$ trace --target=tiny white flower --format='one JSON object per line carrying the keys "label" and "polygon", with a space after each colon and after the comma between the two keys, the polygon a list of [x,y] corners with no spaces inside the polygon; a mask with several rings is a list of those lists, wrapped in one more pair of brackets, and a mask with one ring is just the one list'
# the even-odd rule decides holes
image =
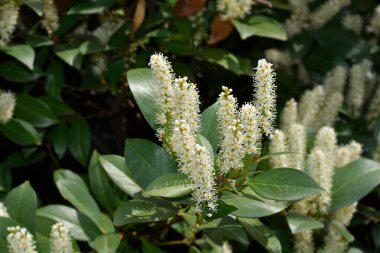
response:
{"label": "tiny white flower", "polygon": [[22,228],[18,226],[14,227],[9,227],[7,228],[8,232],[7,240],[8,244],[9,253],[37,253],[35,245],[35,242],[32,235],[24,228]]}
{"label": "tiny white flower", "polygon": [[59,222],[52,226],[51,232],[50,235],[50,252],[53,253],[72,253],[73,251],[72,242],[70,234],[68,229],[63,223]]}
{"label": "tiny white flower", "polygon": [[16,99],[13,93],[8,91],[1,91],[0,89],[0,124],[5,124],[13,117],[14,109],[16,105]]}

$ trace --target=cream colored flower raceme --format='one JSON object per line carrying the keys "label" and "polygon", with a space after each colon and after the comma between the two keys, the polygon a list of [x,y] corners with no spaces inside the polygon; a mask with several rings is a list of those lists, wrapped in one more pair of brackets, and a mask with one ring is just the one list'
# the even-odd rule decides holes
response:
{"label": "cream colored flower raceme", "polygon": [[159,85],[159,89],[160,93],[157,99],[158,113],[155,118],[160,127],[157,131],[160,139],[166,140],[166,146],[171,153],[176,156],[179,166],[180,172],[188,176],[193,185],[193,190],[192,194],[194,202],[196,203],[195,212],[200,213],[204,210],[203,205],[205,204],[209,211],[216,211],[217,206],[216,202],[217,198],[215,179],[214,164],[209,151],[204,147],[196,143],[197,132],[199,131],[199,96],[195,84],[188,82],[186,78],[175,78],[170,64],[166,57],[161,54],[155,54],[151,56],[149,64],[153,74]]}
{"label": "cream colored flower raceme", "polygon": [[282,112],[281,117],[281,130],[287,133],[289,132],[290,128],[292,125],[297,123],[298,121],[298,114],[297,103],[293,98],[286,102],[286,103]]}
{"label": "cream colored flower raceme", "polygon": [[308,231],[304,231],[294,234],[294,252],[297,253],[314,253],[313,230],[309,230]]}
{"label": "cream colored flower raceme", "polygon": [[73,251],[72,241],[68,228],[62,223],[60,222],[53,225],[51,230],[50,237],[50,253],[72,253]]}
{"label": "cream colored flower raceme", "polygon": [[334,93],[325,99],[325,102],[323,106],[320,110],[318,114],[314,123],[314,128],[318,129],[324,126],[332,126],[336,122],[338,117],[339,111],[342,106],[344,98],[342,94],[343,93],[338,92]]}
{"label": "cream colored flower raceme", "polygon": [[259,115],[254,105],[250,103],[243,105],[240,111],[240,119],[242,124],[244,128],[243,133],[245,139],[244,142],[244,149],[246,154],[251,155],[259,155],[261,150],[261,133],[259,123]]}
{"label": "cream colored flower raceme", "polygon": [[9,253],[37,253],[34,239],[32,235],[27,231],[27,229],[18,226],[14,227],[9,227],[7,228],[8,232],[7,240],[8,244]]}
{"label": "cream colored flower raceme", "polygon": [[325,96],[325,92],[323,86],[316,86],[314,89],[306,91],[301,98],[298,108],[299,108],[299,123],[309,127],[314,127],[315,122],[317,118],[317,116],[323,104]]}
{"label": "cream colored flower raceme", "polygon": [[328,23],[332,18],[336,16],[340,10],[349,5],[350,5],[351,1],[349,0],[328,0],[325,2],[314,11],[311,15],[311,24],[314,29],[318,29],[322,27]]}
{"label": "cream colored flower raceme", "polygon": [[241,19],[250,14],[252,5],[253,5],[253,0],[218,0],[217,3],[217,9],[221,14],[223,19],[227,20],[228,19]]}
{"label": "cream colored flower raceme", "polygon": [[294,152],[296,154],[291,154],[288,159],[288,161],[289,167],[294,168],[301,170],[305,169],[304,168],[304,161],[306,153],[306,134],[304,126],[300,124],[293,124],[290,128],[288,134],[288,142],[289,150],[290,152]]}
{"label": "cream colored flower raceme", "polygon": [[344,166],[351,162],[356,160],[360,158],[362,153],[362,145],[354,141],[353,141],[347,145],[341,147],[337,149],[335,163],[335,168],[339,168]]}
{"label": "cream colored flower raceme", "polygon": [[13,117],[14,109],[16,105],[16,99],[13,93],[8,91],[4,91],[0,90],[0,124],[5,124]]}
{"label": "cream colored flower raceme", "polygon": [[[271,154],[279,153],[284,152],[288,152],[288,148],[285,134],[280,130],[276,129],[270,140],[270,144],[269,149]],[[271,167],[274,168],[289,167],[288,156],[289,155],[283,154],[280,155],[276,155],[274,156],[270,159]]]}
{"label": "cream colored flower raceme", "polygon": [[285,23],[285,29],[289,37],[292,37],[300,33],[304,30],[308,29],[310,25],[309,23],[310,21],[310,11],[308,5],[310,1],[306,0],[290,0],[289,2],[291,7],[292,13],[290,17]]}
{"label": "cream colored flower raceme", "polygon": [[376,120],[380,115],[380,83],[379,83],[377,88],[376,89],[374,96],[373,96],[367,113],[366,118],[369,123],[369,128],[372,128],[374,125]]}
{"label": "cream colored flower raceme", "polygon": [[254,104],[259,114],[259,119],[260,125],[265,135],[269,136],[273,133],[274,129],[273,125],[276,117],[276,112],[275,114],[276,106],[276,95],[275,74],[271,64],[264,59],[260,59],[258,63],[254,77],[254,91],[255,89],[254,98]]}
{"label": "cream colored flower raceme", "polygon": [[53,0],[43,0],[43,17],[42,24],[43,28],[47,31],[48,35],[50,35],[58,29],[59,25],[59,20],[58,11]]}
{"label": "cream colored flower raceme", "polygon": [[8,44],[11,39],[12,35],[16,28],[19,14],[19,5],[17,1],[15,0],[7,0],[1,3],[0,4],[0,46],[4,46]]}
{"label": "cream colored flower raceme", "polygon": [[324,79],[323,83],[323,87],[327,95],[332,94],[333,94],[337,92],[342,93],[344,92],[345,84],[347,80],[348,74],[348,72],[346,68],[342,66],[338,66],[328,73]]}
{"label": "cream colored flower raceme", "polygon": [[367,28],[367,31],[372,33],[376,36],[378,37],[380,34],[380,5],[377,5],[374,12],[369,24]]}
{"label": "cream colored flower raceme", "polygon": [[362,32],[363,28],[363,21],[362,17],[358,14],[354,14],[350,15],[347,15],[343,18],[342,23],[345,28],[354,32],[359,35]]}

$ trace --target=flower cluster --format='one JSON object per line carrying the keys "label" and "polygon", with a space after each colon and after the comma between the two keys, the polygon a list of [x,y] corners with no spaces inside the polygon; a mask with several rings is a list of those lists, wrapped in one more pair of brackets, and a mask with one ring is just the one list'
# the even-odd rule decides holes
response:
{"label": "flower cluster", "polygon": [[71,241],[71,237],[68,229],[63,223],[59,222],[52,226],[51,232],[50,235],[50,252],[53,253],[72,253],[73,251],[72,243]]}
{"label": "flower cluster", "polygon": [[8,234],[7,238],[9,253],[37,253],[36,249],[35,242],[32,235],[24,228],[22,228],[18,226],[14,227],[8,227]]}
{"label": "flower cluster", "polygon": [[363,20],[359,14],[351,14],[353,15],[348,15],[343,18],[342,23],[344,27],[348,30],[350,30],[356,33],[356,34],[360,34],[362,32],[363,26]]}
{"label": "flower cluster", "polygon": [[375,10],[371,19],[370,22],[369,26],[367,28],[368,31],[374,34],[378,37],[380,34],[380,5],[378,5],[375,9]]}
{"label": "flower cluster", "polygon": [[14,110],[16,103],[16,99],[13,93],[12,92],[2,91],[0,89],[0,124],[6,124],[13,116]]}
{"label": "flower cluster", "polygon": [[228,19],[232,19],[243,18],[247,15],[250,14],[252,5],[253,5],[253,1],[251,0],[218,0],[217,5],[217,10],[222,14],[222,18],[226,20]]}
{"label": "flower cluster", "polygon": [[351,1],[349,0],[329,0],[325,2],[319,7],[319,8],[312,13],[311,18],[311,22],[312,26],[316,29],[323,27],[326,24],[343,8],[349,5]]}
{"label": "flower cluster", "polygon": [[217,198],[215,184],[214,166],[210,151],[197,143],[197,134],[199,130],[199,96],[195,84],[187,82],[187,78],[175,78],[170,64],[166,57],[161,54],[155,54],[151,56],[149,64],[153,74],[159,85],[159,89],[160,93],[157,99],[158,112],[156,118],[159,127],[157,131],[159,138],[164,141],[165,146],[171,153],[177,157],[181,172],[189,177],[193,184],[193,199],[196,204],[195,212],[199,213],[203,211],[203,204],[207,203],[207,207],[212,211],[216,210],[216,202]]}
{"label": "flower cluster", "polygon": [[290,128],[292,125],[297,123],[298,121],[298,116],[297,103],[293,98],[286,102],[286,103],[282,112],[281,117],[281,130],[287,133],[289,132]]}
{"label": "flower cluster", "polygon": [[7,0],[1,3],[0,4],[0,46],[3,46],[7,44],[10,40],[12,35],[16,28],[18,18],[19,14],[19,6],[16,0]]}
{"label": "flower cluster", "polygon": [[50,35],[58,29],[59,23],[58,24],[59,20],[58,13],[57,9],[53,0],[43,0],[43,7],[44,17],[43,15],[42,25],[49,35]]}
{"label": "flower cluster", "polygon": [[369,123],[369,127],[373,128],[376,119],[380,116],[380,84],[379,84],[372,99],[367,113],[366,118]]}
{"label": "flower cluster", "polygon": [[275,74],[271,63],[267,62],[264,58],[258,61],[258,65],[256,69],[256,73],[254,77],[254,87],[255,93],[254,95],[256,108],[259,114],[259,119],[260,125],[263,131],[267,136],[271,135],[274,129],[273,126],[276,116],[275,112],[276,108],[276,96],[275,89],[276,91],[275,78]]}

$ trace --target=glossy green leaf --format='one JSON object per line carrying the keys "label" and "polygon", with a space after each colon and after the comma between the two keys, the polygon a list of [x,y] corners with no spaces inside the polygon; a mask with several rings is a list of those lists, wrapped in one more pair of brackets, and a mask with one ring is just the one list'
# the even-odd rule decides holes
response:
{"label": "glossy green leaf", "polygon": [[115,192],[113,191],[111,183],[106,173],[101,165],[99,161],[99,157],[100,157],[99,153],[95,150],[91,157],[89,166],[88,171],[89,175],[89,179],[92,192],[95,197],[102,206],[108,210],[113,210],[116,204]]}
{"label": "glossy green leaf", "polygon": [[332,200],[330,210],[333,212],[356,202],[367,194],[380,183],[380,164],[372,160],[366,159],[359,159],[343,167],[336,169],[333,180],[332,196]]}
{"label": "glossy green leaf", "polygon": [[79,48],[72,48],[70,49],[62,49],[58,50],[55,52],[57,56],[69,65],[75,67],[76,69],[80,69],[82,63],[83,57],[83,56]]}
{"label": "glossy green leaf", "polygon": [[337,220],[333,220],[332,223],[332,224],[341,234],[344,240],[349,243],[354,241],[355,239],[354,237],[347,229],[342,223]]}
{"label": "glossy green leaf", "polygon": [[111,179],[116,185],[130,196],[133,197],[137,197],[139,193],[140,193],[142,189],[134,180],[132,176],[125,163],[125,159],[123,157],[115,155],[103,155],[98,158],[102,166]]}
{"label": "glossy green leaf", "polygon": [[233,240],[245,245],[248,245],[249,243],[247,235],[245,231],[241,225],[233,224],[228,224],[226,225],[222,225],[212,228],[208,228],[202,229],[203,233],[208,237],[220,241],[225,240],[229,240],[227,241]]}
{"label": "glossy green leaf", "polygon": [[155,117],[157,113],[157,107],[156,102],[159,95],[159,85],[154,79],[150,70],[148,69],[134,69],[127,72],[127,78],[129,86],[132,92],[133,96],[137,103],[144,117],[152,128],[156,130],[157,126]]}
{"label": "glossy green leaf", "polygon": [[32,144],[36,145],[40,145],[41,141],[40,137],[37,132],[35,128],[30,124],[27,122],[20,119],[16,119],[14,118],[10,120],[5,124],[1,125],[0,126],[0,132],[9,139],[13,142],[14,142],[21,145],[28,145]]}
{"label": "glossy green leaf", "polygon": [[25,4],[34,11],[37,15],[41,17],[43,14],[43,4],[42,0],[21,0],[21,2]]}
{"label": "glossy green leaf", "polygon": [[52,130],[51,134],[51,138],[54,151],[60,159],[61,158],[62,158],[66,151],[68,143],[68,140],[67,135],[68,137],[69,130],[66,124],[62,123],[63,124],[60,124]]}
{"label": "glossy green leaf", "polygon": [[70,232],[74,239],[82,241],[87,241],[92,240],[102,233],[95,224],[86,216],[79,212],[73,208],[61,205],[48,205],[37,210],[37,216],[42,217],[48,218],[57,222],[63,222],[68,228]]}
{"label": "glossy green leaf", "polygon": [[4,205],[5,205],[11,218],[17,221],[23,225],[32,233],[34,232],[35,228],[35,219],[37,207],[37,196],[34,190],[28,181],[25,182],[8,193],[4,201]]}
{"label": "glossy green leaf", "polygon": [[44,97],[39,97],[39,100],[43,102],[50,107],[50,108],[54,113],[55,115],[60,116],[65,116],[74,115],[74,110],[64,101],[58,98],[57,98],[50,96],[42,96]]}
{"label": "glossy green leaf", "polygon": [[111,85],[115,86],[116,84],[122,80],[124,72],[125,72],[125,59],[118,59],[109,64],[106,74],[106,76]]}
{"label": "glossy green leaf", "polygon": [[252,67],[248,59],[238,57],[224,50],[216,48],[206,48],[208,49],[203,49],[198,55],[202,60],[207,61],[211,63],[216,64],[224,68],[233,72],[238,75],[251,75],[253,72]]}
{"label": "glossy green leaf", "polygon": [[247,24],[234,20],[232,22],[235,27],[243,40],[255,35],[256,36],[269,38],[281,40],[287,40],[287,35],[282,25],[275,20],[274,19],[262,16],[254,16],[249,19]]}
{"label": "glossy green leaf", "polygon": [[315,194],[322,192],[323,190],[310,176],[303,172],[299,170],[288,168],[280,168],[266,171],[261,173],[250,180],[250,186],[256,193],[265,198],[269,199],[280,200],[284,200],[288,201],[301,199],[309,196]]}
{"label": "glossy green leaf", "polygon": [[177,209],[173,207],[170,203],[162,200],[156,199],[134,199],[120,205],[115,212],[113,221],[116,226],[122,226],[127,224],[136,223],[140,223],[155,222],[168,219],[177,213]]}
{"label": "glossy green leaf", "polygon": [[158,247],[154,244],[142,238],[141,240],[142,244],[142,252],[145,253],[164,253],[164,251],[163,251]]}
{"label": "glossy green leaf", "polygon": [[158,177],[164,174],[173,173],[177,173],[177,166],[175,162],[167,152],[162,148],[151,142],[147,140],[141,139],[128,139],[125,144],[125,148],[124,152],[125,156],[125,160],[128,168],[136,180],[136,182],[144,188],[145,188],[154,180]]}
{"label": "glossy green leaf", "polygon": [[191,182],[186,175],[175,173],[165,174],[159,177],[149,184],[144,192],[144,194],[152,196],[167,197],[172,198],[181,197],[189,194],[192,190],[193,186]]}
{"label": "glossy green leaf", "polygon": [[35,55],[34,49],[27,45],[15,45],[13,46],[9,46],[1,48],[2,51],[7,54],[13,57],[22,63],[26,66],[31,70],[33,70]]}
{"label": "glossy green leaf", "polygon": [[235,206],[238,209],[231,214],[238,217],[255,218],[263,217],[272,215],[281,211],[285,209],[288,206],[284,203],[271,201],[264,202],[263,200],[250,198],[245,196],[228,193],[224,193],[222,197],[222,201],[229,205]]}
{"label": "glossy green leaf", "polygon": [[40,100],[28,95],[24,94],[17,94],[17,101],[15,109],[15,117],[22,119],[30,123],[36,127],[47,127],[58,122],[58,120],[50,108],[45,103]]}
{"label": "glossy green leaf", "polygon": [[32,81],[36,80],[42,76],[43,72],[39,68],[35,67],[34,71],[31,71],[26,67],[22,64],[14,60],[6,62],[0,64],[0,76],[9,81],[19,83],[23,83]]}
{"label": "glossy green leaf", "polygon": [[121,235],[117,233],[112,233],[110,234],[102,235],[98,237],[93,241],[89,244],[98,252],[107,253],[113,253],[117,252],[117,250],[120,244],[121,240]]}
{"label": "glossy green leaf", "polygon": [[90,150],[91,136],[90,129],[86,120],[80,117],[76,117],[78,118],[75,118],[70,127],[69,134],[69,150],[76,160],[77,160],[84,166],[86,165]]}
{"label": "glossy green leaf", "polygon": [[201,134],[209,141],[212,146],[212,147],[215,152],[218,148],[219,143],[220,139],[220,135],[218,130],[217,111],[218,105],[218,101],[211,106],[207,108],[202,112],[201,117],[202,128],[201,129]]}
{"label": "glossy green leaf", "polygon": [[270,229],[262,223],[259,219],[245,218],[238,218],[238,220],[243,226],[249,235],[254,239],[263,247],[269,252],[272,253],[281,253],[282,249],[281,244],[279,240],[275,235],[271,229]]}
{"label": "glossy green leaf", "polygon": [[49,46],[53,45],[54,43],[53,41],[49,39],[49,37],[41,35],[35,34],[28,34],[27,38],[26,39],[26,43],[30,45],[31,47],[36,48],[40,47]]}
{"label": "glossy green leaf", "polygon": [[57,187],[62,196],[74,206],[81,212],[89,217],[98,227],[103,233],[109,233],[114,231],[112,224],[108,217],[101,212],[97,204],[91,195],[86,186],[84,182],[79,176],[72,172],[68,170],[59,170],[55,172],[54,177]]}
{"label": "glossy green leaf", "polygon": [[324,224],[313,218],[309,216],[301,214],[296,212],[291,211],[287,213],[287,217],[286,218],[290,229],[293,234],[295,234],[304,231],[310,230],[323,228]]}
{"label": "glossy green leaf", "polygon": [[55,98],[59,97],[64,83],[64,70],[62,64],[57,61],[53,61],[48,67],[47,69],[46,78],[45,88],[48,95]]}

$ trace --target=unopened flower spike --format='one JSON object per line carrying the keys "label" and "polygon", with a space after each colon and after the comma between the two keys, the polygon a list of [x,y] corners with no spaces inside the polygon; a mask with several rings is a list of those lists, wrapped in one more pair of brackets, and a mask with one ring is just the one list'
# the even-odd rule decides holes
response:
{"label": "unopened flower spike", "polygon": [[256,73],[254,76],[254,88],[255,92],[254,97],[254,104],[260,115],[259,118],[260,125],[264,134],[269,136],[273,133],[274,129],[273,125],[276,117],[276,112],[275,114],[276,106],[276,95],[275,74],[271,63],[267,62],[264,58],[258,61],[258,65],[256,69]]}
{"label": "unopened flower spike", "polygon": [[18,226],[14,227],[9,227],[7,228],[8,232],[7,240],[8,244],[9,253],[37,253],[35,243],[33,236],[27,230],[27,229]]}

